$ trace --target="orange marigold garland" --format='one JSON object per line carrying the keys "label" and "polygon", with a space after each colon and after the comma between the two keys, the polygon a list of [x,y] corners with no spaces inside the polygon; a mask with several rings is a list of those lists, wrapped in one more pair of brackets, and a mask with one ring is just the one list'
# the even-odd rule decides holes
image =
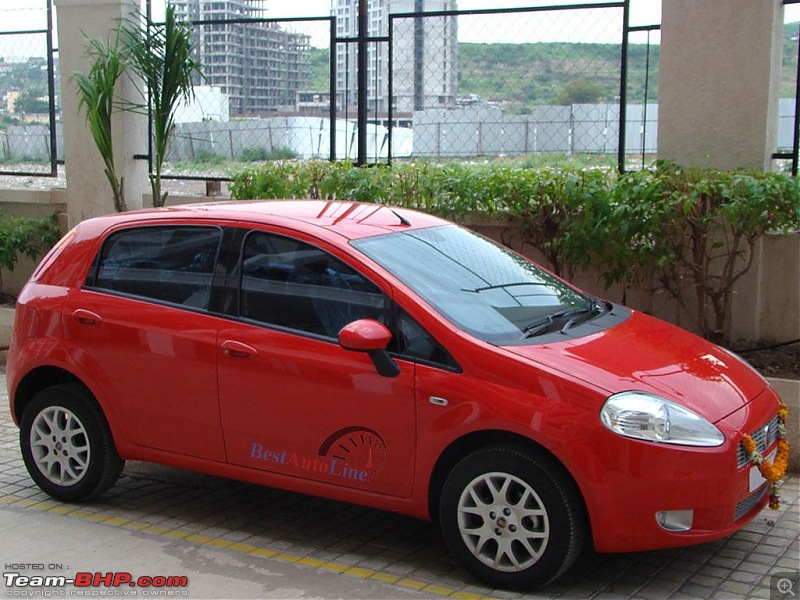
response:
{"label": "orange marigold garland", "polygon": [[758,468],[762,476],[771,483],[769,505],[771,509],[776,510],[780,507],[779,489],[788,466],[789,450],[789,445],[786,439],[786,433],[785,426],[788,410],[785,404],[781,403],[778,413],[777,452],[775,459],[771,462],[765,459],[757,449],[757,444],[750,435],[745,434],[742,443],[750,459]]}

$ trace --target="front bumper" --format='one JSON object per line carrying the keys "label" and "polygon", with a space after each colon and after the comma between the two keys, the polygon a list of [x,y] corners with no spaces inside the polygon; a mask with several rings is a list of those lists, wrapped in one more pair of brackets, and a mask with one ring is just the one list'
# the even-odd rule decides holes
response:
{"label": "front bumper", "polygon": [[[754,472],[752,463],[741,464],[739,448],[743,436],[760,430],[776,416],[780,401],[772,388],[767,388],[752,401],[716,424],[727,440],[717,448],[700,448],[672,446],[627,439],[607,431],[599,431],[578,448],[573,448],[571,471],[579,474],[578,481],[587,504],[595,547],[599,552],[624,552],[649,550],[702,543],[732,534],[752,519],[768,503],[770,486]],[[665,511],[692,511],[691,526],[687,531],[670,531],[658,523],[657,513]],[[775,448],[774,436],[772,441],[765,437],[764,456]]]}

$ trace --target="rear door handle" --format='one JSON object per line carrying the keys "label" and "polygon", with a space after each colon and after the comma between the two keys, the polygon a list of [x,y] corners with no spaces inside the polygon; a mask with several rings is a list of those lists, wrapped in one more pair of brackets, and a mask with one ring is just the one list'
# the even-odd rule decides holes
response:
{"label": "rear door handle", "polygon": [[233,358],[249,358],[257,355],[257,350],[251,346],[244,343],[232,340],[226,340],[221,346],[224,354]]}
{"label": "rear door handle", "polygon": [[89,325],[94,325],[99,323],[103,320],[99,315],[91,311],[84,309],[77,309],[72,312],[72,316],[77,319],[80,324]]}

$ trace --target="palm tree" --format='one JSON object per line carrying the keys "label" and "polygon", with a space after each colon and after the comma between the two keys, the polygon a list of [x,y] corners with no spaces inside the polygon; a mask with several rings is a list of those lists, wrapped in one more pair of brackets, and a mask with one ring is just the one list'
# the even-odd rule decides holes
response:
{"label": "palm tree", "polygon": [[191,28],[188,24],[176,21],[174,5],[167,4],[164,24],[148,23],[149,19],[128,20],[121,28],[124,49],[131,68],[140,78],[144,86],[142,97],[148,98],[151,111],[153,147],[153,172],[149,174],[154,206],[164,206],[168,192],[161,193],[162,171],[170,137],[175,127],[175,110],[180,102],[194,99],[193,77],[202,77],[201,65],[192,58]]}
{"label": "palm tree", "polygon": [[112,189],[114,206],[118,213],[127,210],[124,194],[124,178],[117,175],[114,155],[112,135],[112,115],[117,105],[115,98],[115,87],[125,68],[121,57],[119,43],[120,39],[118,30],[112,43],[106,44],[98,40],[89,40],[87,54],[94,60],[88,74],[74,73],[72,76],[77,85],[79,98],[78,111],[84,111],[87,125],[94,140],[105,166],[104,172]]}

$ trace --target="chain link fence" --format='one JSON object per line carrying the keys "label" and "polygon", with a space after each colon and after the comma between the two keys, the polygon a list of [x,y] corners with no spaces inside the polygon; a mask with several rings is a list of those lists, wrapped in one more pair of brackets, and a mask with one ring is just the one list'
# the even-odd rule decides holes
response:
{"label": "chain link fence", "polygon": [[[259,11],[243,1],[237,11],[225,4],[202,4],[188,0],[177,0],[176,7],[193,23],[195,56],[202,66],[204,77],[195,87],[195,101],[179,106],[175,127],[166,161],[166,175],[173,178],[222,177],[250,162],[296,158],[331,158],[336,129],[332,133],[330,47],[333,20],[328,17],[300,19],[267,19],[243,16],[245,10]],[[328,41],[327,46],[310,46],[312,41]]]}
{"label": "chain link fence", "polygon": [[623,2],[604,6],[586,5],[541,9],[399,14],[391,16],[391,116],[412,119],[413,143],[409,153],[406,144],[394,139],[401,128],[392,128],[392,157],[473,158],[547,153],[568,154],[613,154],[618,150],[624,18]]}
{"label": "chain link fence", "polygon": [[[628,32],[625,22],[625,2],[501,10],[455,11],[453,0],[438,0],[425,5],[449,10],[390,14],[391,2],[383,2],[385,13],[369,13],[365,77],[358,75],[357,21],[347,2],[336,2],[331,17],[307,20],[234,18],[219,13],[208,19],[192,0],[181,0],[185,16],[195,23],[197,54],[207,76],[193,107],[183,107],[167,160],[167,177],[223,177],[243,163],[289,158],[358,159],[359,126],[365,129],[367,162],[385,162],[403,159],[467,159],[524,156],[543,166],[553,161],[614,166],[621,154],[642,164],[651,159],[656,147],[658,31]],[[631,72],[626,87],[622,68],[627,35],[642,37],[628,45]],[[358,124],[359,81],[366,85],[366,121]],[[629,96],[623,112],[622,99]]]}
{"label": "chain link fence", "polygon": [[58,113],[56,90],[59,83],[56,77],[57,67],[57,55],[53,43],[52,8],[48,0],[37,0],[21,5],[2,0],[0,4],[0,21],[4,24],[0,36],[0,146],[0,175],[23,175],[56,176],[58,159],[56,138],[59,134],[57,123]]}

